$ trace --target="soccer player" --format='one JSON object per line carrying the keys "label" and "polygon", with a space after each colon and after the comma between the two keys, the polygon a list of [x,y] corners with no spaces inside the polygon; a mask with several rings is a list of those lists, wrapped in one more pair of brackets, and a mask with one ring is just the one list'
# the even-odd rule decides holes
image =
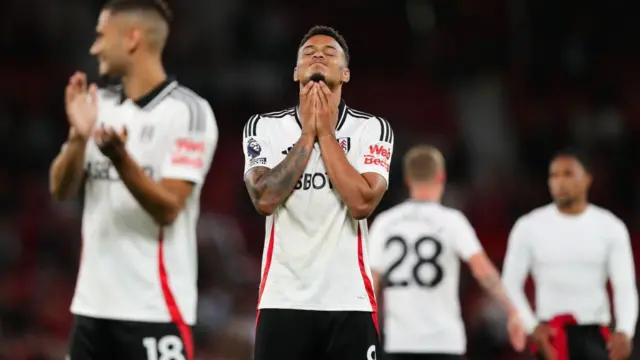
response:
{"label": "soccer player", "polygon": [[94,84],[87,89],[87,77],[80,72],[72,76],[66,89],[66,110],[70,129],[67,141],[50,169],[50,189],[54,199],[73,199],[84,184],[84,205],[82,225],[83,246],[77,283],[71,309],[75,317],[69,355],[72,360],[114,359],[181,360],[194,358],[190,326],[196,322],[197,283],[196,225],[199,215],[199,199],[202,185],[209,168],[217,142],[218,132],[213,112],[207,102],[166,75],[160,58],[169,30],[170,13],[164,2],[149,0],[112,0],[105,5],[98,19],[96,39],[89,52],[98,59],[100,75],[122,78],[122,88],[98,90]]}
{"label": "soccer player", "polygon": [[[592,178],[584,156],[574,150],[564,150],[554,156],[550,164],[548,181],[553,203],[536,209],[520,218],[511,231],[504,265],[503,280],[521,313],[527,329],[539,349],[539,357],[545,359],[625,360],[629,358],[638,314],[638,295],[636,287],[634,263],[628,231],[623,222],[607,210],[589,203],[587,197]],[[536,315],[532,313],[522,288],[530,272],[535,284]],[[613,288],[616,327],[613,333],[608,333],[611,319],[607,288],[608,278]]]}
{"label": "soccer player", "polygon": [[461,360],[466,350],[466,341],[464,325],[461,315],[458,295],[459,285],[460,259],[466,262],[482,287],[498,300],[509,314],[509,331],[513,346],[519,351],[524,349],[526,337],[516,309],[507,296],[500,279],[500,275],[483,250],[474,230],[465,216],[459,211],[439,204],[445,187],[445,161],[440,151],[433,147],[421,145],[412,148],[404,157],[404,177],[410,192],[409,200],[379,214],[372,225],[370,233],[370,253],[375,289],[380,291],[384,297],[383,317],[386,360]]}
{"label": "soccer player", "polygon": [[368,235],[366,218],[372,213],[386,191],[393,146],[393,132],[387,120],[347,107],[341,97],[343,84],[350,80],[348,47],[343,37],[330,27],[316,26],[302,38],[292,79],[300,85],[299,104],[289,109],[251,117],[245,126],[243,146],[245,154],[245,183],[256,210],[267,217],[262,273],[259,297],[255,355],[255,360],[374,359],[378,339],[376,317],[377,307],[371,280],[366,245]]}

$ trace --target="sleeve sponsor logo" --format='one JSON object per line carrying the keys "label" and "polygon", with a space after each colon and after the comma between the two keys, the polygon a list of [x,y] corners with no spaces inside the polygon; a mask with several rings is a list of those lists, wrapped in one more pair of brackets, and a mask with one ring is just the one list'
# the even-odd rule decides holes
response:
{"label": "sleeve sponsor logo", "polygon": [[258,165],[265,165],[266,163],[266,158],[262,157],[260,158],[254,158],[250,160],[249,165],[250,167]]}
{"label": "sleeve sponsor logo", "polygon": [[372,155],[376,156],[380,156],[384,158],[388,161],[391,159],[391,153],[392,155],[390,148],[388,148],[384,146],[376,144],[377,145],[370,145],[369,148],[369,154]]}
{"label": "sleeve sponsor logo", "polygon": [[205,151],[205,141],[196,141],[192,139],[186,138],[182,138],[177,140],[176,145],[179,152],[202,153]]}
{"label": "sleeve sponsor logo", "polygon": [[174,155],[171,159],[171,165],[184,166],[189,167],[197,169],[203,169],[204,163],[202,159],[198,157],[195,157],[183,155]]}
{"label": "sleeve sponsor logo", "polygon": [[198,169],[202,169],[204,165],[204,161],[202,158],[204,154],[206,145],[204,141],[200,140],[200,141],[189,138],[181,138],[176,140],[176,145],[174,153],[171,156],[171,164],[177,166],[184,166]]}
{"label": "sleeve sponsor logo", "polygon": [[389,163],[391,158],[392,153],[390,148],[380,145],[370,145],[369,148],[369,153],[364,155],[364,165],[372,165],[379,166],[383,168],[389,173],[390,167]]}
{"label": "sleeve sponsor logo", "polygon": [[251,159],[255,159],[256,158],[260,155],[262,150],[260,145],[255,139],[251,138],[250,138],[247,143],[247,154]]}

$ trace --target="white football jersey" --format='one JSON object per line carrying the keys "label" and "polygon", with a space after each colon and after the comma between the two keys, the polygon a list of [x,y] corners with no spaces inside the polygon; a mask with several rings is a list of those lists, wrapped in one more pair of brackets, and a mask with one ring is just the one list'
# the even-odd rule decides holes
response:
{"label": "white football jersey", "polygon": [[384,317],[385,351],[389,353],[431,353],[464,354],[466,347],[466,336],[459,303],[459,283],[460,259],[466,260],[481,252],[482,248],[474,230],[467,219],[460,211],[432,202],[409,200],[379,214],[372,225],[370,233],[371,268],[386,279],[386,285],[383,289],[384,299]]}
{"label": "white football jersey", "polygon": [[[322,159],[320,145],[316,142],[304,172],[290,196],[266,220],[262,276],[258,307],[310,310],[341,311],[377,311],[370,273],[367,251],[368,228],[366,220],[355,220],[332,186]],[[378,173],[388,181],[389,169],[393,148],[393,133],[387,121],[349,108],[341,101],[336,132],[336,137],[348,160],[359,173]],[[274,168],[282,161],[301,135],[301,126],[296,107],[278,112],[252,116],[245,127],[243,146],[245,157],[245,173],[255,167]]]}
{"label": "white football jersey", "polygon": [[[609,211],[591,204],[582,214],[568,215],[559,211],[554,203],[536,209],[520,218],[512,229],[503,268],[503,281],[523,319],[528,331],[532,332],[539,321],[547,321],[556,316],[568,314],[573,315],[579,324],[597,324],[609,326],[611,319],[611,311],[606,281],[611,280],[616,318],[616,330],[624,333],[633,339],[638,315],[638,294],[635,277],[635,267],[628,230],[623,222]],[[530,272],[534,280],[536,311],[534,315],[524,293],[524,284]]]}
{"label": "white football jersey", "polygon": [[193,183],[194,187],[183,209],[171,226],[160,227],[130,193],[108,158],[101,153],[93,140],[88,142],[85,157],[86,175],[82,229],[83,246],[77,283],[71,309],[74,314],[92,317],[129,321],[195,323],[197,298],[197,249],[196,226],[199,216],[199,204],[202,185],[211,163],[218,137],[218,131],[213,112],[208,102],[174,81],[167,81],[152,92],[135,102],[112,90],[99,90],[97,126],[110,126],[129,129],[126,150],[150,178],[158,182],[162,179],[179,179]]}

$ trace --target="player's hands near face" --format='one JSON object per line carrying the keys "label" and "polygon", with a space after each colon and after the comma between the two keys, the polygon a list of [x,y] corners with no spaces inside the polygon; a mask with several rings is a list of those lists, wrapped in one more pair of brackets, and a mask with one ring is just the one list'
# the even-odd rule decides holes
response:
{"label": "player's hands near face", "polygon": [[521,352],[525,349],[527,340],[527,335],[523,324],[518,314],[514,313],[509,316],[508,322],[507,326],[511,344],[516,351]]}
{"label": "player's hands near face", "polygon": [[317,83],[310,81],[300,90],[299,108],[299,112],[303,135],[312,137],[315,140],[317,134],[316,125],[316,113],[315,109],[317,101]]}
{"label": "player's hands near face", "polygon": [[101,127],[94,133],[94,140],[101,152],[113,162],[118,162],[125,153],[125,146],[127,138],[127,129],[125,128],[120,132],[118,132],[114,129],[110,127]]}
{"label": "player's hands near face", "polygon": [[91,84],[87,89],[87,75],[81,72],[76,72],[69,80],[65,93],[65,104],[66,112],[69,123],[72,128],[70,132],[70,136],[76,136],[86,140],[90,138],[97,118],[97,88],[95,84]]}
{"label": "player's hands near face", "polygon": [[630,358],[632,347],[630,339],[624,333],[616,332],[611,334],[611,336],[607,345],[609,352],[609,356],[611,360],[626,360]]}
{"label": "player's hands near face", "polygon": [[542,356],[546,360],[557,360],[556,352],[551,342],[553,336],[553,332],[551,328],[546,324],[539,324],[535,329],[532,335],[532,339]]}
{"label": "player's hands near face", "polygon": [[331,91],[325,83],[321,81],[317,85],[319,89],[317,94],[318,100],[318,105],[316,109],[316,113],[318,137],[326,136],[330,135],[335,136],[335,129],[338,119],[339,110],[338,109],[340,99],[334,94]]}

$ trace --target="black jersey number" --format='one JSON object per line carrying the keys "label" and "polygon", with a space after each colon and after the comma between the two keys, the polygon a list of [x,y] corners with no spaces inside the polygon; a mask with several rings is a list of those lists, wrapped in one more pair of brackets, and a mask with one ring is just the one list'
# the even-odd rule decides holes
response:
{"label": "black jersey number", "polygon": [[[407,242],[403,237],[395,236],[388,239],[385,247],[388,248],[397,242],[401,248],[401,254],[399,258],[394,261],[387,271],[385,278],[387,287],[408,287],[412,282],[421,287],[426,287],[431,288],[437,286],[443,280],[444,274],[442,266],[438,263],[438,259],[442,252],[443,248],[441,243],[436,238],[428,236],[420,238],[414,245],[413,249],[409,249]],[[412,276],[407,279],[394,279],[392,275],[395,270],[405,261],[409,251],[414,251],[418,259],[412,267]],[[421,269],[425,266],[431,266],[435,273],[432,279],[425,279],[421,275]],[[425,256],[421,249],[427,243],[432,243],[434,250],[430,256]]]}

